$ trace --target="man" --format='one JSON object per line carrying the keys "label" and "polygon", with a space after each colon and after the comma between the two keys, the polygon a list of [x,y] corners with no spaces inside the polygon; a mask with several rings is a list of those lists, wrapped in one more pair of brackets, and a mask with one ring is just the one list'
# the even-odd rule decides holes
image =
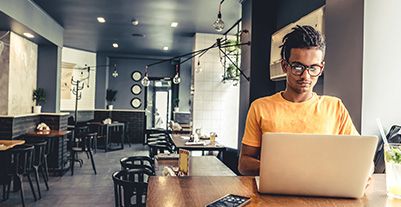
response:
{"label": "man", "polygon": [[324,69],[325,41],[323,36],[311,26],[297,26],[283,38],[283,44],[281,47],[281,66],[287,77],[286,90],[273,95],[257,99],[252,103],[248,112],[241,150],[238,169],[242,175],[258,175],[260,162],[259,158],[262,134],[266,132],[312,133],[319,134],[336,134],[359,135],[353,124],[348,112],[340,99],[328,96],[319,96],[312,91]]}

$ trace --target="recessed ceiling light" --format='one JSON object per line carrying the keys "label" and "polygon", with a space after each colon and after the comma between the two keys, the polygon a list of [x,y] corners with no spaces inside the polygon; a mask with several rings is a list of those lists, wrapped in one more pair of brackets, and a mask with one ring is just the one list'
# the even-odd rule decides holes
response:
{"label": "recessed ceiling light", "polygon": [[140,22],[136,19],[132,19],[131,22],[131,24],[137,26],[139,23]]}
{"label": "recessed ceiling light", "polygon": [[171,25],[171,27],[175,27],[174,28],[178,26],[178,22],[172,22]]}
{"label": "recessed ceiling light", "polygon": [[22,34],[24,35],[24,36],[31,39],[35,37],[33,34],[27,32]]}
{"label": "recessed ceiling light", "polygon": [[166,46],[165,45],[162,49],[165,51],[169,50],[170,49]]}
{"label": "recessed ceiling light", "polygon": [[115,48],[118,48],[119,47],[118,43],[114,43],[111,45]]}
{"label": "recessed ceiling light", "polygon": [[104,17],[97,17],[97,21],[100,23],[105,23],[106,21]]}

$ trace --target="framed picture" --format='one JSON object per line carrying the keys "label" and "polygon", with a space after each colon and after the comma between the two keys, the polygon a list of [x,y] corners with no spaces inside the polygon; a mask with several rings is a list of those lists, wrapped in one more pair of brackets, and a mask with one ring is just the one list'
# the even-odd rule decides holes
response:
{"label": "framed picture", "polygon": [[131,101],[131,106],[136,109],[140,107],[142,103],[140,99],[138,98],[133,98]]}
{"label": "framed picture", "polygon": [[134,71],[131,75],[132,80],[136,81],[140,81],[142,77],[142,73],[139,71]]}
{"label": "framed picture", "polygon": [[131,92],[135,95],[137,95],[141,93],[142,91],[142,87],[138,84],[134,84],[131,88]]}

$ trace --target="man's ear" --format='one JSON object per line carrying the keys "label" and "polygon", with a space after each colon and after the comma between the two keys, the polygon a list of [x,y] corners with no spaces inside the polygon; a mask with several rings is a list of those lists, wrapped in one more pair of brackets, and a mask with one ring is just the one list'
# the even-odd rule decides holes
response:
{"label": "man's ear", "polygon": [[286,65],[287,67],[287,62],[283,59],[282,58],[281,63],[282,71],[285,73],[287,73],[287,68]]}
{"label": "man's ear", "polygon": [[321,72],[322,74],[325,68],[325,61],[323,61],[322,64],[323,68],[322,66],[322,72]]}

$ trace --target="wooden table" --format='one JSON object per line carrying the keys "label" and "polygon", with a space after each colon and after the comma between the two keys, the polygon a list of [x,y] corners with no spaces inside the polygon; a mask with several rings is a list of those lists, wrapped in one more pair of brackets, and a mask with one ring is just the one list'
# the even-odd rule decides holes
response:
{"label": "wooden table", "polygon": [[[27,139],[46,139],[48,143],[47,146],[47,157],[48,165],[50,171],[57,172],[62,176],[69,168],[69,166],[65,167],[65,165],[68,161],[67,156],[64,155],[67,151],[66,136],[71,133],[71,131],[61,130],[51,130],[49,131],[37,131],[29,132],[25,135]],[[61,155],[59,151],[61,147]],[[57,149],[55,146],[57,143]]]}
{"label": "wooden table", "polygon": [[[123,123],[118,122],[114,122],[110,124],[104,124],[101,122],[89,122],[88,124],[92,127],[96,127],[97,133],[98,131],[98,136],[101,136],[105,138],[105,144],[104,149],[105,147],[105,152],[109,151],[116,150],[124,149],[125,126],[125,124]],[[116,148],[111,147],[110,145],[110,141],[111,137],[110,135],[112,131],[110,128],[117,128],[121,129],[120,133],[121,143],[120,147]]]}
{"label": "wooden table", "polygon": [[25,140],[0,140],[0,151],[5,151],[12,148],[17,145],[21,145],[25,143]]}
{"label": "wooden table", "polygon": [[173,144],[179,149],[185,149],[191,151],[202,151],[202,155],[204,151],[218,151],[218,155],[222,160],[223,153],[226,149],[226,147],[216,142],[214,144],[202,145],[195,146],[193,145],[188,145],[184,144],[189,140],[187,139],[183,139],[181,135],[179,134],[173,134],[169,136]]}
{"label": "wooden table", "polygon": [[[218,159],[214,156],[190,156],[189,176],[236,176],[236,174],[223,163]],[[178,159],[174,160],[156,160],[156,175],[162,175],[163,168],[166,166],[172,166],[177,167],[178,165]]]}
{"label": "wooden table", "polygon": [[294,206],[295,207],[324,207],[328,206],[357,207],[401,207],[401,200],[387,198],[385,188],[385,174],[374,174],[372,183],[367,190],[366,194],[363,198],[359,199],[331,198],[275,195],[261,194],[257,193],[256,184],[253,176],[228,176],[224,177],[220,176],[194,177],[168,177],[158,176],[150,177],[148,188],[147,206],[163,206],[167,207],[174,206],[202,206],[223,196],[230,193],[251,197],[251,203],[247,207],[257,206],[280,207]]}

